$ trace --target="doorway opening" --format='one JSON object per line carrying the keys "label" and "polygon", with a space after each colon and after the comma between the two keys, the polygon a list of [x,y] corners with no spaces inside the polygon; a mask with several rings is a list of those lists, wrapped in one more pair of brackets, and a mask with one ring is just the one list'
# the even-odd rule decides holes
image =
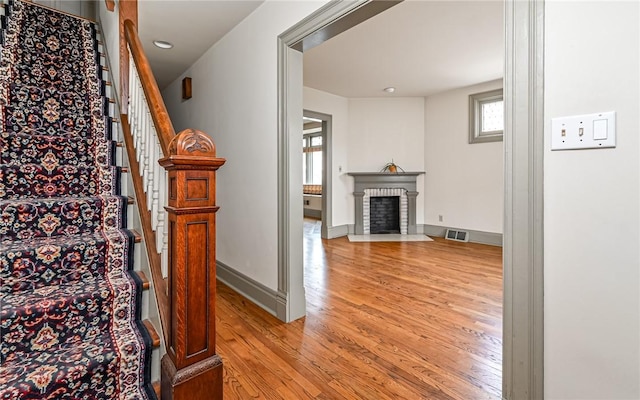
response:
{"label": "doorway opening", "polygon": [[319,219],[321,223],[321,237],[324,239],[328,238],[328,228],[331,224],[331,197],[332,193],[331,170],[332,119],[331,115],[310,110],[303,110],[303,213],[304,217]]}
{"label": "doorway opening", "polygon": [[[505,180],[504,197],[505,211],[503,253],[504,263],[503,399],[538,398],[543,396],[543,238],[543,200],[542,171],[544,148],[544,43],[544,1],[521,2],[507,0],[505,7],[505,113],[504,156]],[[288,162],[292,143],[299,143],[294,132],[302,117],[302,100],[300,95],[302,87],[302,51],[354,26],[398,2],[361,0],[353,2],[330,2],[279,36],[278,47],[278,128],[279,169],[278,192],[278,260],[278,316],[286,322],[304,316],[304,284],[300,270],[302,266],[302,239],[289,234],[293,226],[297,226],[302,215],[296,217],[288,207],[290,200],[302,199],[294,194],[296,177],[292,175]]]}

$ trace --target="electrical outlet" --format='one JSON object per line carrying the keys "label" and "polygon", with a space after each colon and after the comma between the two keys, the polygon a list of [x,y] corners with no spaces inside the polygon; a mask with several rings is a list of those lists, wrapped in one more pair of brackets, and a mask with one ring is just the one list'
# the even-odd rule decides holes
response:
{"label": "electrical outlet", "polygon": [[438,216],[439,222],[443,222],[443,215],[440,215]]}

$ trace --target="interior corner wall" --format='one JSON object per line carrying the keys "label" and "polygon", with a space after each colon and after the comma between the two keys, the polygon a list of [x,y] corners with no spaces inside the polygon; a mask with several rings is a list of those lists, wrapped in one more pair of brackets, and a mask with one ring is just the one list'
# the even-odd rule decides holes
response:
{"label": "interior corner wall", "polygon": [[111,72],[112,79],[114,80],[112,87],[118,91],[120,90],[119,73],[119,9],[118,11],[119,3],[118,1],[113,12],[107,10],[106,5],[104,0],[99,0],[97,6],[98,10],[97,11],[99,21],[102,29],[102,33],[110,63],[109,67]]}
{"label": "interior corner wall", "polygon": [[[444,92],[427,97],[425,103],[425,185],[427,189],[424,202],[426,224],[495,233],[503,233],[504,193],[504,169],[503,142],[494,142],[469,144],[469,95],[504,87],[502,79]],[[439,221],[439,216],[443,216],[443,221]]]}
{"label": "interior corner wall", "polygon": [[[544,357],[545,399],[640,399],[640,76],[640,4],[636,2],[550,2],[545,5],[545,104],[544,219]],[[588,150],[550,151],[550,130],[552,118],[615,110],[617,129],[616,148]]]}
{"label": "interior corner wall", "polygon": [[[381,170],[386,163],[393,161],[406,171],[424,171],[424,122],[424,97],[391,97],[387,98],[349,98],[349,132],[347,140],[349,169],[347,172],[376,172]],[[418,202],[416,210],[416,220],[417,224],[423,224],[424,218],[423,203],[418,200],[425,194],[424,175],[420,175],[417,179]],[[354,209],[353,193],[350,193],[349,200],[345,206]],[[351,178],[349,192],[353,192],[353,179]]]}
{"label": "interior corner wall", "polygon": [[[218,156],[228,160],[217,173],[217,205],[221,207],[217,214],[217,259],[234,270],[271,289],[276,290],[278,279],[278,222],[277,218],[278,130],[277,37],[323,5],[326,1],[266,1],[205,53],[199,60],[162,92],[176,132],[188,127],[201,130],[212,136],[215,142]],[[181,100],[181,81],[184,76],[192,77],[193,90],[192,99]],[[299,160],[290,160],[292,167],[300,169],[300,188],[302,184],[302,152]],[[302,210],[302,191],[300,191],[300,210]]]}
{"label": "interior corner wall", "polygon": [[349,167],[347,155],[348,120],[349,116],[348,109],[348,99],[340,96],[335,95],[308,87],[303,87],[303,103],[305,109],[331,115],[332,119],[332,146],[331,150],[332,170],[332,226],[354,224],[354,206],[348,207],[345,204],[353,204],[352,190],[353,192],[352,180],[347,174]]}

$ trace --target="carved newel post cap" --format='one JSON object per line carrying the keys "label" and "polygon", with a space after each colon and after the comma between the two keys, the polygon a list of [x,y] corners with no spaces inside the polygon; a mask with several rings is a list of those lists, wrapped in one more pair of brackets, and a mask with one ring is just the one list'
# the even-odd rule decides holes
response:
{"label": "carved newel post cap", "polygon": [[226,161],[225,159],[216,157],[216,150],[214,142],[212,138],[203,132],[195,129],[188,128],[178,133],[170,142],[168,148],[169,155],[159,160],[160,164],[168,169],[175,168],[186,168],[189,164],[192,168],[203,169],[216,169],[223,165]]}
{"label": "carved newel post cap", "polygon": [[214,142],[208,135],[201,131],[189,128],[178,133],[171,141],[169,145],[169,155],[205,155],[215,157],[216,154]]}

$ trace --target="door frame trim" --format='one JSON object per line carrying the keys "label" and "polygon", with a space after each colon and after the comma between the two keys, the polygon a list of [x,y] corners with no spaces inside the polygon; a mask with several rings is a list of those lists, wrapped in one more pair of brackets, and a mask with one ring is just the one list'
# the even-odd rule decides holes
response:
{"label": "door frame trim", "polygon": [[543,298],[544,252],[543,166],[544,158],[544,0],[508,0],[505,4],[505,77],[504,95],[505,101],[505,198],[503,264],[503,399],[544,399],[544,302]]}
{"label": "door frame trim", "polygon": [[[505,123],[504,142],[505,162],[504,270],[503,319],[503,399],[542,399],[544,395],[544,370],[543,233],[544,89],[544,0],[505,0],[505,75],[504,79],[505,101]],[[289,164],[292,121],[301,121],[303,106],[297,101],[290,101],[289,93],[302,91],[302,82],[292,82],[289,78],[293,68],[302,68],[297,64],[289,64],[289,54],[299,42],[355,11],[375,2],[370,0],[342,1],[338,0],[328,3],[278,37],[278,300],[278,318],[287,322],[305,316],[304,291],[293,286],[304,284],[300,276],[303,267],[301,239],[291,236],[292,225],[302,224],[302,216],[290,209],[290,202],[302,197],[290,190],[293,180]]]}

